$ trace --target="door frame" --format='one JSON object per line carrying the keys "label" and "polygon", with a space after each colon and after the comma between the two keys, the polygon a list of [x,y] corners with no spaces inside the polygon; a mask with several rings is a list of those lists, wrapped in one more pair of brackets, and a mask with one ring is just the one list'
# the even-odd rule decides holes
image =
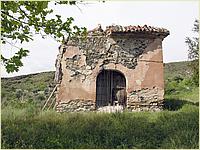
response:
{"label": "door frame", "polygon": [[[119,77],[122,77],[124,81],[123,80],[124,87],[122,87],[124,90],[124,99],[123,106],[124,108],[127,104],[127,93],[126,89],[127,85],[126,82],[126,78],[125,76],[121,71],[113,69],[105,69],[101,70],[98,74],[96,78],[96,93],[95,106],[96,108],[103,107],[105,106],[99,106],[97,100],[98,102],[98,98],[99,92],[98,94],[99,86],[98,88],[99,83],[98,83],[100,79],[99,80],[100,74],[101,76],[103,72],[117,73],[117,74],[121,76]],[[113,87],[111,90],[110,96],[113,100],[112,90],[116,88]],[[109,81],[112,82],[114,81]],[[109,105],[104,105],[107,106]]]}

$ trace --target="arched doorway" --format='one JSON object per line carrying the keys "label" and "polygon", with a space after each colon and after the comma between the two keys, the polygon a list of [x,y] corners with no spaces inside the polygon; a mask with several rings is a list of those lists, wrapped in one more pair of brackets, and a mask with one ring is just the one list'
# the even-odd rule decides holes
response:
{"label": "arched doorway", "polygon": [[108,106],[109,105],[114,106],[118,104],[124,106],[126,105],[126,82],[125,78],[123,74],[117,71],[113,70],[103,70],[102,73],[101,71],[97,77],[96,84],[96,107]]}

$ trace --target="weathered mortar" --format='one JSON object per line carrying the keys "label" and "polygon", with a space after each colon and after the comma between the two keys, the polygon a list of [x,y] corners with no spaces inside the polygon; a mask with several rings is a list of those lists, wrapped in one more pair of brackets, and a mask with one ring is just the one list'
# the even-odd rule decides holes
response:
{"label": "weathered mortar", "polygon": [[169,34],[166,31],[161,34],[154,33],[150,34],[144,33],[123,33],[115,32],[112,34],[106,32],[94,32],[83,41],[78,38],[72,39],[65,45],[61,46],[56,65],[57,65],[57,82],[60,83],[57,96],[57,104],[58,102],[57,111],[91,111],[95,110],[96,98],[96,80],[99,73],[103,70],[115,70],[121,72],[124,76],[126,80],[126,85],[127,101],[126,108],[132,111],[151,110],[155,111],[162,109],[164,90],[162,52],[162,39]]}

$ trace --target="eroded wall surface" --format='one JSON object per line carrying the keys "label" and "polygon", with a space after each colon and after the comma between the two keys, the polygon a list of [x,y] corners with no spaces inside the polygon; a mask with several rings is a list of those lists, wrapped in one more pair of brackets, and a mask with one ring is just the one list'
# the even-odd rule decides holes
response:
{"label": "eroded wall surface", "polygon": [[139,36],[141,37],[127,35],[109,36],[102,35],[100,36],[88,36],[86,40],[82,41],[79,39],[70,40],[66,45],[62,45],[60,48],[63,54],[60,58],[60,71],[62,74],[60,85],[57,94],[57,111],[94,111],[96,107],[95,105],[96,97],[96,79],[98,75],[103,69],[112,70],[116,70],[122,73],[125,77],[126,81],[127,103],[127,109],[132,111],[151,110],[161,110],[163,101],[164,90],[163,71],[162,41],[164,39],[145,36]]}

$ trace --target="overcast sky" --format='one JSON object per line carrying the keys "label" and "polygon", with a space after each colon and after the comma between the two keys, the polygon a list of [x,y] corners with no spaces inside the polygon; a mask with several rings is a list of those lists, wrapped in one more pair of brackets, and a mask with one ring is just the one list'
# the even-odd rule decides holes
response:
{"label": "overcast sky", "polygon": [[[130,1],[111,1],[113,2],[106,1],[105,3],[92,1],[85,4],[79,4],[77,8],[77,6],[59,6],[49,5],[54,9],[55,13],[61,15],[63,20],[71,16],[75,19],[74,24],[88,28],[88,30],[95,28],[99,22],[102,26],[104,30],[106,26],[113,24],[122,25],[126,26],[129,25],[145,25],[145,24],[158,27],[164,27],[170,31],[170,35],[164,39],[163,44],[163,57],[165,63],[170,62],[187,60],[187,46],[185,43],[185,39],[187,36],[191,37],[196,35],[191,31],[193,27],[194,20],[199,18],[199,9],[198,1]],[[50,38],[42,39],[38,36],[35,36],[34,41],[22,45],[23,47],[30,50],[29,56],[23,59],[24,66],[20,68],[20,72],[9,74],[6,73],[4,68],[2,66],[1,72],[1,76],[15,76],[20,75],[47,71],[51,71],[55,70],[55,62],[58,51],[59,43]],[[2,47],[2,52],[5,56],[10,57],[15,53],[15,48],[10,46]]]}

